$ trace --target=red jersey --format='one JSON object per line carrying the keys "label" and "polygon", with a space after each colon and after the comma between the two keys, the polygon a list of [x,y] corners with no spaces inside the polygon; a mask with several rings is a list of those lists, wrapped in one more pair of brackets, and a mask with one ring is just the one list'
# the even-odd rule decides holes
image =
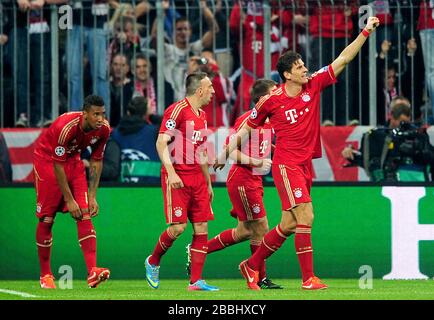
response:
{"label": "red jersey", "polygon": [[308,2],[312,13],[310,19],[310,27],[309,25],[310,34],[314,37],[333,38],[343,38],[352,36],[353,28],[352,16],[345,17],[345,9],[351,6],[352,13],[353,15],[357,13],[357,8],[353,0],[350,1],[336,0],[333,5],[325,3],[318,4],[316,1],[312,1]]}
{"label": "red jersey", "polygon": [[419,20],[418,21],[417,30],[432,29],[434,29],[434,11],[433,9],[434,5],[432,2],[428,1],[421,1],[420,6]]}
{"label": "red jersey", "polygon": [[101,128],[85,132],[82,127],[83,117],[83,112],[68,112],[58,117],[47,130],[42,133],[36,144],[34,153],[36,158],[52,161],[64,162],[67,161],[79,161],[81,152],[89,146],[92,150],[91,159],[96,160],[102,160],[106,143],[110,134],[110,125],[106,119]]}
{"label": "red jersey", "polygon": [[[241,37],[242,41],[242,48],[240,48],[242,55],[242,63],[244,70],[259,78],[264,77],[264,52],[263,43],[264,35],[263,31],[264,19],[259,7],[257,12],[250,12],[251,10],[247,7],[247,13],[245,13],[245,18],[241,26],[241,10],[239,4],[235,4],[231,12],[230,21],[230,26],[232,34],[236,37],[240,38],[240,30],[242,27],[242,33]],[[281,40],[281,35],[279,29],[279,22],[272,22],[270,33],[271,41],[270,45],[271,61],[271,68],[274,70],[280,55],[283,49],[280,42]],[[292,25],[286,20],[282,20],[282,29],[288,28]]]}
{"label": "red jersey", "polygon": [[[202,174],[199,158],[198,150],[202,144],[206,141],[207,122],[205,112],[199,108],[199,115],[195,111],[186,98],[169,106],[165,111],[159,133],[164,133],[169,135],[173,138],[169,143],[170,154],[174,168],[177,173],[188,174]],[[166,171],[163,165],[162,172]]]}
{"label": "red jersey", "polygon": [[[253,129],[247,144],[246,142],[241,148],[241,152],[256,159],[265,158],[270,154],[274,132],[270,123],[266,121],[263,126],[258,126],[255,131]],[[237,175],[243,179],[253,179],[262,183],[262,176],[253,174],[251,165],[245,164],[236,164],[235,162],[232,166],[228,175],[228,181],[236,171]],[[249,110],[238,118],[235,123],[233,129],[238,132],[241,127],[247,122],[253,110]],[[233,134],[226,139],[226,144],[228,144],[229,140],[233,138],[235,134]]]}
{"label": "red jersey", "polygon": [[276,135],[276,146],[273,158],[273,165],[280,164],[296,165],[309,163],[312,158],[317,158],[321,157],[320,125],[320,93],[328,86],[336,82],[336,78],[330,64],[312,75],[307,84],[303,85],[302,91],[295,97],[289,97],[286,93],[284,83],[276,89],[270,94],[264,97],[258,102],[253,110],[247,123],[250,127],[255,128],[264,124],[268,116]]}

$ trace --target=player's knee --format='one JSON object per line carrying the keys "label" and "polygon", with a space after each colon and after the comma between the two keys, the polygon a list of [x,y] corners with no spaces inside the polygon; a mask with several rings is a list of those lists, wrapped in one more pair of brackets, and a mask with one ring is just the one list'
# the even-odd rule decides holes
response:
{"label": "player's knee", "polygon": [[261,239],[265,236],[265,234],[269,232],[268,222],[265,220],[261,220],[257,225],[255,229],[255,237]]}
{"label": "player's knee", "polygon": [[185,231],[187,224],[185,223],[180,223],[178,224],[174,224],[170,226],[170,229],[173,235],[177,238]]}
{"label": "player's knee", "polygon": [[288,236],[289,235],[295,232],[296,227],[297,223],[294,221],[290,221],[292,222],[283,222],[280,224],[280,228],[284,235]]}
{"label": "player's knee", "polygon": [[239,241],[244,241],[252,238],[253,234],[253,231],[247,228],[237,228],[235,233],[236,237]]}
{"label": "player's knee", "polygon": [[313,208],[311,203],[304,203],[291,210],[293,211],[297,221],[296,220],[297,224],[312,226],[314,218]]}

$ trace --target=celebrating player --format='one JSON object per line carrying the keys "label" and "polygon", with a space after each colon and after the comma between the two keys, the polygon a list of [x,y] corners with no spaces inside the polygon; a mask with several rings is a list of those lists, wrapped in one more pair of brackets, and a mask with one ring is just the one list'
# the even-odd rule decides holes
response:
{"label": "celebrating player", "polygon": [[240,264],[240,270],[250,289],[259,290],[258,282],[259,278],[258,272],[264,260],[280,248],[289,235],[295,233],[295,247],[302,274],[302,288],[308,290],[324,289],[328,287],[314,274],[313,263],[313,250],[311,240],[311,229],[313,221],[313,208],[310,193],[313,172],[312,159],[321,157],[320,126],[320,93],[328,86],[336,82],[336,78],[354,58],[362,48],[370,33],[374,31],[379,24],[378,17],[369,17],[367,24],[361,34],[348,46],[344,49],[337,59],[311,76],[307,76],[308,71],[303,62],[300,55],[294,52],[287,52],[280,57],[277,66],[277,70],[284,83],[268,96],[262,98],[256,105],[251,114],[249,119],[237,133],[236,138],[231,141],[224,152],[220,154],[215,164],[214,169],[222,168],[228,157],[237,146],[237,139],[245,140],[251,130],[264,124],[268,116],[276,134],[276,146],[273,158],[272,171],[274,180],[282,205],[282,215],[281,222],[263,238],[261,245],[251,257]]}
{"label": "celebrating player", "polygon": [[[34,153],[34,171],[37,200],[36,216],[39,220],[36,232],[36,240],[40,265],[40,284],[42,288],[52,289],[56,288],[50,265],[50,260],[52,241],[52,228],[57,211],[69,212],[76,221],[78,232],[78,240],[83,253],[88,273],[88,286],[94,288],[110,277],[109,269],[96,267],[96,234],[91,219],[98,214],[99,208],[96,199],[96,194],[102,169],[103,152],[110,133],[110,127],[105,118],[105,111],[104,102],[101,97],[92,95],[85,98],[83,112],[70,112],[59,116],[41,136],[37,142]],[[92,148],[89,173],[89,187],[87,181],[85,168],[80,158],[80,153],[89,146]]]}
{"label": "celebrating player", "polygon": [[[205,73],[193,73],[187,76],[186,83],[187,97],[166,109],[157,141],[157,151],[163,164],[161,178],[161,183],[163,191],[166,221],[169,226],[160,236],[153,252],[145,261],[147,283],[156,290],[159,286],[159,271],[161,258],[184,231],[189,219],[193,226],[193,235],[191,249],[191,257],[192,263],[189,290],[217,291],[217,287],[209,285],[202,279],[202,271],[207,253],[208,229],[207,222],[213,219],[211,204],[213,194],[206,152],[200,148],[206,140],[202,132],[207,129],[206,117],[205,112],[200,109],[209,103],[214,93],[212,83]],[[171,144],[173,149],[168,151]]]}
{"label": "celebrating player", "polygon": [[[225,230],[212,239],[208,241],[208,254],[215,252],[237,243],[250,239],[250,246],[252,254],[259,248],[263,236],[269,231],[268,226],[268,222],[263,202],[263,194],[262,175],[260,171],[255,169],[259,169],[264,173],[268,172],[271,167],[271,161],[268,157],[271,149],[273,135],[271,125],[267,121],[263,126],[256,128],[256,132],[250,136],[249,143],[247,143],[233,152],[230,156],[236,163],[232,166],[228,175],[227,182],[228,193],[233,206],[230,214],[239,221],[236,228]],[[269,94],[272,90],[276,88],[276,83],[271,80],[260,79],[255,81],[250,91],[250,97],[256,104],[262,96]],[[272,282],[266,275],[265,260],[259,270],[259,286],[264,289],[280,289],[282,287]],[[237,130],[247,121],[252,111],[250,110],[238,118],[235,123],[234,129]],[[189,270],[190,262],[189,260],[187,269]],[[225,142],[228,144],[229,140]]]}

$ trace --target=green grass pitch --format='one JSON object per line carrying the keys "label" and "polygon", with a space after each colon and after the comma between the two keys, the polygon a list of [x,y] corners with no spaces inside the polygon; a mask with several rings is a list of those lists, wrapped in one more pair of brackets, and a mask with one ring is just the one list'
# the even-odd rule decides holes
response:
{"label": "green grass pitch", "polygon": [[244,281],[240,279],[210,279],[206,281],[221,288],[219,292],[188,292],[187,287],[187,280],[173,280],[161,279],[160,288],[156,290],[150,288],[144,280],[115,280],[111,279],[96,289],[88,289],[85,281],[73,281],[73,289],[59,289],[59,283],[55,282],[58,288],[54,290],[44,290],[39,288],[38,280],[30,281],[12,281],[0,280],[0,300],[132,300],[262,300],[430,300],[434,299],[434,280],[412,280],[386,281],[379,279],[373,279],[372,288],[360,289],[359,284],[359,279],[323,279],[329,286],[328,290],[314,291],[305,291],[301,289],[300,279],[274,279],[275,282],[284,286],[283,290],[266,290],[256,291],[248,290]]}

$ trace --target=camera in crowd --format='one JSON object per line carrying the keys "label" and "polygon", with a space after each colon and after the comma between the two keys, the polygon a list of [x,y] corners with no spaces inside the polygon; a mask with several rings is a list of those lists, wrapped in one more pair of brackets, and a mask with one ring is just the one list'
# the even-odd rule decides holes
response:
{"label": "camera in crowd", "polygon": [[428,172],[429,164],[434,162],[434,150],[429,141],[429,137],[425,128],[418,126],[417,124],[403,121],[399,127],[393,129],[387,128],[375,128],[364,134],[362,138],[362,143],[360,151],[354,155],[354,160],[350,160],[350,166],[356,165],[363,167],[372,181],[429,181]]}

